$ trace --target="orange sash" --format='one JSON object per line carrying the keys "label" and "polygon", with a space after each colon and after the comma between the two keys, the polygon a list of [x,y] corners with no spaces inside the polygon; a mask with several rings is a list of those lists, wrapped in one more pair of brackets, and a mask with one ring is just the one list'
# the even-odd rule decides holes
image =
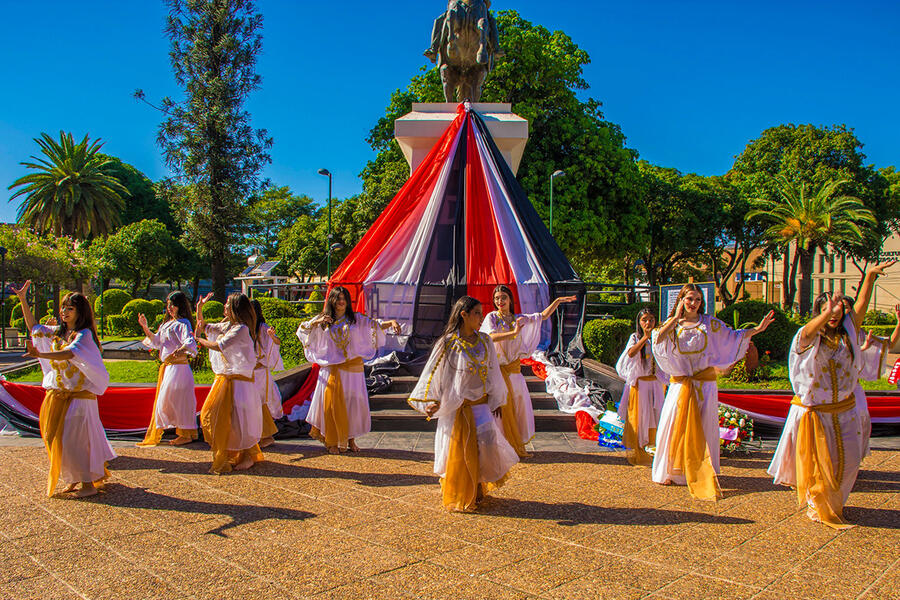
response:
{"label": "orange sash", "polygon": [[[47,492],[48,497],[52,497],[59,479],[62,457],[62,443],[65,418],[72,400],[76,398],[96,400],[96,395],[88,391],[81,391],[75,392],[63,390],[49,389],[46,393],[39,412],[39,424],[41,435],[49,455],[50,465]],[[101,482],[109,476],[109,471],[104,467],[105,475],[95,483]],[[75,450],[83,453],[84,449],[79,449]]]}
{"label": "orange sash", "polygon": [[[231,471],[233,455],[229,453],[228,446],[232,423],[232,416],[234,404],[233,381],[236,380],[253,382],[253,378],[237,375],[226,375],[218,374],[203,405],[200,416],[204,439],[210,444],[213,455],[213,462],[209,472],[219,474]],[[240,451],[240,456],[248,452],[256,463],[264,459],[258,444],[249,449]]]}
{"label": "orange sash", "polygon": [[[691,376],[673,376],[670,383],[682,385],[677,401],[677,409],[670,440],[670,450],[672,457],[672,471],[684,475],[691,495],[697,499],[715,501],[722,497],[716,474],[712,466],[708,445],[704,434],[697,386],[703,382],[716,380],[716,372],[714,367],[709,367]],[[718,439],[714,442],[718,445]]]}
{"label": "orange sash", "polygon": [[501,406],[501,420],[503,428],[504,436],[517,453],[519,457],[527,457],[528,453],[525,450],[524,443],[518,426],[513,389],[511,382],[510,376],[517,373],[521,373],[521,364],[520,360],[515,360],[505,365],[500,365],[500,370],[503,376],[508,391],[506,404]]}
{"label": "orange sash", "polygon": [[[806,408],[798,423],[796,446],[796,468],[798,501],[801,506],[810,501],[822,523],[836,529],[846,529],[854,526],[843,520],[842,512],[843,506],[841,488],[844,465],[844,457],[842,435],[838,414],[855,409],[855,397],[852,395],[843,401],[835,403],[811,406],[804,406],[798,397],[794,397],[792,404]],[[819,415],[824,418],[826,414],[831,415],[838,452],[838,464],[835,470],[829,450],[825,430]]]}
{"label": "orange sash", "polygon": [[268,406],[268,397],[270,390],[270,373],[268,367],[257,363],[256,370],[264,369],[266,377],[265,386],[265,394],[262,399],[263,400],[261,405],[263,429],[262,430],[262,439],[273,438],[278,432],[278,428],[274,421]]}
{"label": "orange sash", "polygon": [[[170,354],[161,364],[158,371],[158,376],[150,422],[147,429],[145,437],[142,441],[136,444],[138,446],[155,446],[159,444],[165,431],[156,425],[156,413],[158,398],[164,375],[167,366],[175,364],[189,364],[189,362],[185,357],[175,361]],[[188,430],[179,429],[176,430],[180,436],[197,439],[197,433],[196,429]]]}
{"label": "orange sash", "polygon": [[458,511],[470,511],[476,508],[479,497],[479,486],[480,472],[476,425],[471,406],[488,404],[487,395],[475,401],[465,400],[457,412],[451,432],[445,476],[441,481],[443,506],[449,510]]}
{"label": "orange sash", "polygon": [[[623,435],[623,444],[627,450],[627,458],[630,464],[647,466],[652,464],[653,457],[643,449],[639,441],[639,382],[644,381],[653,381],[658,379],[654,376],[644,376],[638,378],[635,383],[630,389],[627,415]],[[652,428],[648,430],[648,439],[655,439],[656,429]]]}
{"label": "orange sash", "polygon": [[327,447],[337,447],[343,450],[348,449],[349,429],[349,421],[340,371],[360,373],[364,372],[363,358],[357,357],[340,364],[329,366],[330,371],[324,394],[323,402],[325,434],[313,426],[309,434],[323,443]]}

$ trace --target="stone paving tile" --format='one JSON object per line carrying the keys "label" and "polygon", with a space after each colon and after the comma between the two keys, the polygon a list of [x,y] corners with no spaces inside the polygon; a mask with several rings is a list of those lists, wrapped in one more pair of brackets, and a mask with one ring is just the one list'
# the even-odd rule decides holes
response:
{"label": "stone paving tile", "polygon": [[136,448],[130,443],[114,443],[120,457],[112,462],[113,479],[103,494],[85,501],[44,497],[46,453],[40,444],[0,444],[0,592],[0,598],[121,598],[136,597],[251,598],[717,598],[893,598],[900,587],[899,451],[877,451],[864,463],[859,492],[852,494],[845,515],[860,526],[839,533],[809,522],[790,491],[774,487],[764,471],[770,452],[723,459],[724,500],[713,504],[693,502],[685,488],[652,484],[647,470],[628,466],[621,453],[595,452],[591,445],[561,434],[543,434],[531,444],[540,450],[517,466],[508,484],[494,493],[477,514],[450,514],[440,509],[440,487],[431,470],[431,433],[375,433],[360,439],[364,452],[331,457],[310,441],[280,442],[251,472],[218,476],[208,475],[208,448]]}

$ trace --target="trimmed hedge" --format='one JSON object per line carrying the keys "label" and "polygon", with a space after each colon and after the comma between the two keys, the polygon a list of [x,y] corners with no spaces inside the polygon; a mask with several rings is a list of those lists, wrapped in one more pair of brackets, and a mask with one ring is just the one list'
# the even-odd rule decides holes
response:
{"label": "trimmed hedge", "polygon": [[897,322],[897,317],[893,314],[880,311],[871,310],[866,313],[863,323],[864,326],[877,325],[895,325]]}
{"label": "trimmed hedge", "polygon": [[300,364],[306,361],[304,354],[302,345],[296,334],[297,329],[302,321],[300,318],[293,317],[289,318],[276,318],[271,321],[267,320],[267,324],[274,328],[278,336],[281,340],[281,346],[280,350],[283,360],[287,363]]}
{"label": "trimmed hedge", "polygon": [[749,323],[758,324],[765,315],[771,310],[775,310],[775,321],[762,333],[753,337],[753,342],[762,354],[769,350],[772,360],[784,360],[788,355],[792,340],[800,326],[789,318],[780,308],[775,305],[756,300],[750,300],[736,303],[718,312],[716,316],[730,327],[735,327],[735,311],[738,313],[738,327]]}
{"label": "trimmed hedge", "polygon": [[165,312],[166,308],[166,302],[162,300],[158,299],[153,299],[149,301],[154,307],[154,312],[157,314],[161,314]]}
{"label": "trimmed hedge", "polygon": [[126,336],[130,336],[139,335],[139,333],[135,333],[131,325],[129,315],[118,314],[114,315],[109,315],[105,316],[105,335]]}
{"label": "trimmed hedge", "polygon": [[308,318],[321,313],[324,307],[324,296],[318,289],[314,289],[311,293],[308,299],[313,302],[311,303],[303,305],[303,315]]}
{"label": "trimmed hedge", "polygon": [[7,313],[9,316],[9,325],[15,327],[15,322],[20,319],[24,320],[22,308],[21,304],[17,303],[12,307],[11,312]]}
{"label": "trimmed hedge", "polygon": [[28,333],[24,317],[12,320],[10,325],[17,329],[21,332],[26,334]]}
{"label": "trimmed hedge", "polygon": [[204,318],[206,322],[213,322],[216,320],[221,320],[224,316],[224,307],[223,303],[214,300],[210,300],[204,306]]}
{"label": "trimmed hedge", "polygon": [[871,333],[876,336],[880,337],[889,338],[893,332],[895,325],[863,325],[864,330]]}
{"label": "trimmed hedge", "polygon": [[635,330],[632,322],[622,319],[597,319],[588,322],[583,328],[583,339],[586,349],[593,358],[608,365],[614,365],[625,346],[630,335]]}
{"label": "trimmed hedge", "polygon": [[144,314],[148,321],[148,325],[153,322],[158,314],[156,307],[151,301],[140,299],[135,299],[128,302],[123,308],[120,315],[110,315],[126,317],[124,320],[116,319],[116,327],[121,328],[115,335],[128,335],[130,336],[141,335],[142,331],[138,321],[139,314]]}
{"label": "trimmed hedge", "polygon": [[296,305],[284,300],[265,297],[256,297],[255,300],[258,300],[262,309],[264,320],[268,323],[275,319],[286,318],[298,318],[302,316]]}
{"label": "trimmed hedge", "polygon": [[[122,310],[133,298],[127,291],[115,288],[112,288],[104,291],[102,295],[103,313],[107,316],[121,314]],[[94,312],[99,318],[101,306],[101,299],[99,296],[94,303]]]}
{"label": "trimmed hedge", "polygon": [[612,315],[615,319],[623,319],[635,323],[637,315],[643,308],[649,308],[657,319],[659,314],[659,305],[654,302],[639,302],[622,307],[611,311]]}

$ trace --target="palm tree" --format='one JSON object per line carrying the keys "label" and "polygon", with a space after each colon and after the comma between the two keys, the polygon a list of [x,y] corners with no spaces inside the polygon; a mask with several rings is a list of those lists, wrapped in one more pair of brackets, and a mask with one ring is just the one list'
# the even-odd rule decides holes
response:
{"label": "palm tree", "polygon": [[811,278],[816,247],[826,248],[828,244],[862,240],[863,234],[861,227],[875,225],[876,221],[871,211],[856,197],[839,194],[839,190],[850,182],[845,179],[827,181],[816,190],[812,185],[793,181],[783,176],[776,176],[775,181],[777,193],[777,199],[756,198],[751,201],[752,210],[745,215],[748,220],[757,219],[768,225],[763,236],[774,245],[786,247],[791,243],[795,244],[800,270],[799,300],[801,314],[808,314],[811,308],[812,282]]}
{"label": "palm tree", "polygon": [[78,144],[74,143],[72,135],[61,131],[58,143],[46,133],[42,133],[40,139],[34,139],[45,158],[31,157],[35,162],[20,163],[32,172],[16,180],[8,189],[20,188],[9,200],[25,196],[18,210],[18,222],[31,227],[39,234],[67,235],[77,239],[82,239],[109,234],[120,223],[120,214],[124,207],[122,196],[128,194],[127,190],[116,178],[103,171],[111,159],[98,153],[103,144],[98,140],[89,143],[87,134]]}

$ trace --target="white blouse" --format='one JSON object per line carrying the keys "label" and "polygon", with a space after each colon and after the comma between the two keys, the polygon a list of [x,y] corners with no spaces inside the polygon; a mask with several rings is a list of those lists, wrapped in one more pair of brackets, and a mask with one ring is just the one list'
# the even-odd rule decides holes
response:
{"label": "white blouse", "polygon": [[178,319],[171,319],[163,323],[156,334],[144,338],[142,342],[145,347],[159,351],[159,361],[164,361],[172,354],[178,350],[183,348],[189,356],[197,355],[197,346],[190,322],[186,319],[180,318]]}
{"label": "white blouse", "polygon": [[221,351],[209,351],[210,363],[213,371],[218,375],[236,375],[251,378],[257,361],[256,349],[248,328],[242,324],[232,324],[226,321],[215,324],[207,324],[205,332],[209,340],[218,344]]}
{"label": "white blouse", "polygon": [[373,358],[379,347],[384,346],[386,337],[378,321],[359,313],[355,313],[355,323],[351,324],[343,317],[324,329],[320,325],[310,326],[310,321],[302,322],[296,333],[304,348],[305,355],[308,361],[324,366],[337,365],[358,357],[365,361]]}
{"label": "white blouse", "polygon": [[659,327],[652,332],[652,351],[660,367],[671,376],[691,376],[709,367],[725,369],[741,359],[746,354],[751,338],[748,334],[749,330],[733,330],[717,318],[701,314],[698,322],[678,327],[662,339],[658,337]]}
{"label": "white blouse", "polygon": [[510,321],[504,320],[496,310],[486,316],[482,322],[481,331],[488,334],[503,333],[510,331],[514,328],[517,319],[522,318],[524,322],[516,336],[499,341],[493,342],[500,364],[506,365],[516,360],[520,360],[531,356],[537,348],[541,338],[541,328],[543,320],[540,313],[513,315]]}
{"label": "white blouse", "polygon": [[36,325],[32,330],[32,341],[39,352],[50,352],[71,351],[74,355],[70,360],[60,360],[38,359],[44,374],[42,385],[45,389],[54,389],[74,392],[81,391],[88,391],[97,395],[104,394],[109,384],[109,374],[103,362],[100,350],[94,340],[91,330],[85,329],[76,332],[72,341],[68,343],[56,335],[58,328],[44,325]]}

